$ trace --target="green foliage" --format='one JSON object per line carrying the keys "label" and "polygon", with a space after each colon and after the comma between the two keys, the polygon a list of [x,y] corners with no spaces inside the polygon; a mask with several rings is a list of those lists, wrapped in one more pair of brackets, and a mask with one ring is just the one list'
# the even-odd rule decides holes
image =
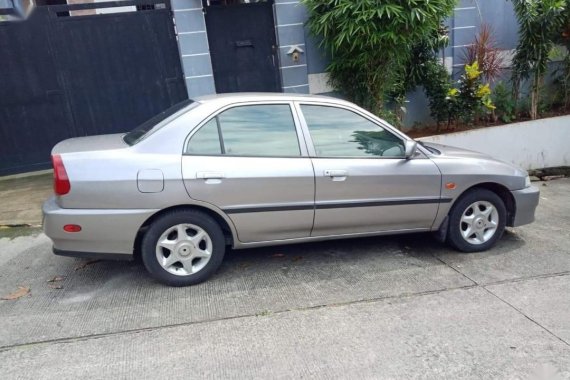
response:
{"label": "green foliage", "polygon": [[530,118],[534,119],[538,117],[538,110],[540,93],[549,58],[549,54],[553,47],[557,33],[564,23],[566,0],[512,0],[519,27],[519,40],[513,62],[513,77],[515,101],[518,97],[521,81],[530,78],[532,82],[531,89]]}
{"label": "green foliage", "polygon": [[469,65],[465,65],[465,72],[461,77],[459,81],[459,87],[457,96],[458,102],[458,115],[464,123],[471,123],[482,115],[489,114],[495,109],[491,99],[491,92],[489,84],[483,84],[481,80],[482,71],[480,71],[478,62],[476,61]]}
{"label": "green foliage", "polygon": [[570,0],[566,0],[566,5],[562,16],[563,20],[561,27],[555,37],[555,42],[566,49],[555,49],[561,61],[561,63],[555,71],[555,76],[554,83],[556,87],[558,98],[558,103],[562,105],[566,109],[570,109]]}
{"label": "green foliage", "polygon": [[564,58],[560,66],[556,69],[555,73],[554,84],[555,85],[558,98],[558,103],[562,105],[567,110],[570,106],[570,51]]}
{"label": "green foliage", "polygon": [[437,123],[438,125],[443,122],[450,123],[456,110],[457,103],[455,97],[450,97],[449,95],[452,88],[450,76],[444,66],[435,61],[432,61],[427,64],[426,75],[422,81],[429,103],[430,113],[432,117]]}
{"label": "green foliage", "polygon": [[493,101],[496,107],[495,113],[498,119],[505,123],[510,123],[516,119],[516,104],[514,99],[512,95],[512,90],[508,88],[503,82],[498,82],[494,89],[493,96]]}
{"label": "green foliage", "polygon": [[440,28],[441,21],[452,13],[456,0],[382,0],[302,0],[309,12],[308,26],[313,34],[322,38],[322,44],[330,54],[331,61],[327,69],[330,75],[331,84],[351,100],[377,114],[383,109],[389,94],[393,93],[394,88],[402,85],[402,77],[416,43],[433,34]]}
{"label": "green foliage", "polygon": [[442,65],[438,64],[432,66],[433,73],[428,77],[431,79],[424,84],[429,102],[432,117],[437,121],[438,125],[443,121],[447,121],[448,126],[453,122],[459,120],[465,123],[471,123],[483,115],[487,115],[491,114],[495,107],[491,98],[491,92],[489,84],[482,84],[481,77],[482,72],[479,69],[477,60],[471,65],[466,65],[464,73],[458,82],[458,88],[455,88],[451,85],[450,78],[446,70]]}
{"label": "green foliage", "polygon": [[433,79],[432,76],[435,75],[434,68],[436,65],[441,66],[438,61],[436,54],[438,50],[444,48],[448,45],[449,39],[447,27],[441,25],[438,29],[433,31],[430,35],[427,35],[413,45],[408,59],[403,68],[401,76],[393,89],[392,97],[396,99],[399,97],[405,97],[406,93],[413,90],[420,85],[425,85],[425,83]]}

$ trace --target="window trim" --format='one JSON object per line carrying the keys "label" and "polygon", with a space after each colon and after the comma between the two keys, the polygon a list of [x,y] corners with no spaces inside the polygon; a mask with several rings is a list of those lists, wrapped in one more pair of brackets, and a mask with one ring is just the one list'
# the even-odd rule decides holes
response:
{"label": "window trim", "polygon": [[[188,156],[217,157],[272,158],[307,158],[309,155],[307,145],[300,122],[300,118],[296,111],[293,101],[284,100],[282,101],[255,101],[239,102],[228,104],[218,109],[207,117],[189,132],[184,142],[182,156]],[[234,155],[225,154],[225,145],[222,154],[195,154],[187,152],[187,148],[194,134],[198,132],[203,126],[215,118],[218,126],[218,133],[221,144],[223,139],[221,132],[221,127],[217,116],[229,109],[246,106],[254,106],[256,105],[288,105],[290,110],[294,125],[299,149],[299,155],[292,156],[274,155],[276,156],[260,155]]]}
{"label": "window trim", "polygon": [[[373,118],[355,108],[342,104],[313,101],[295,101],[294,105],[298,112],[302,127],[305,140],[307,141],[309,157],[315,159],[363,159],[374,160],[379,159],[390,160],[406,160],[406,157],[363,156],[321,156],[317,155],[312,137],[309,130],[307,122],[301,108],[302,105],[315,106],[321,106],[342,109],[352,112],[360,116],[390,133],[400,140],[405,146],[406,136],[394,130],[391,126],[379,119]],[[413,157],[416,158],[424,158],[423,156],[421,157]]]}

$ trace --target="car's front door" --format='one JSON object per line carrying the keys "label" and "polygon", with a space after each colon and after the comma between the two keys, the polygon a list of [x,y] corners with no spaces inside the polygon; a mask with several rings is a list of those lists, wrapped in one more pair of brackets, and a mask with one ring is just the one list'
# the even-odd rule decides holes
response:
{"label": "car's front door", "polygon": [[435,219],[440,201],[441,175],[436,165],[422,153],[411,159],[406,159],[403,139],[358,111],[343,107],[318,104],[297,104],[308,141],[315,171],[316,183],[316,210],[312,236],[323,236],[345,234],[429,229]]}
{"label": "car's front door", "polygon": [[184,183],[191,198],[210,203],[227,214],[234,224],[241,242],[253,242],[308,237],[312,228],[314,213],[314,173],[310,159],[306,154],[306,146],[289,103],[272,104],[250,104],[233,106],[220,112],[200,126],[188,139],[182,161]]}

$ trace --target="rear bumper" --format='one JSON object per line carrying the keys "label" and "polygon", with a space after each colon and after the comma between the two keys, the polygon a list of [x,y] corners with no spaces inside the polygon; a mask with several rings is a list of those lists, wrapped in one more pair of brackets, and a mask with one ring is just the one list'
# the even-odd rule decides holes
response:
{"label": "rear bumper", "polygon": [[[134,244],[137,233],[144,222],[158,210],[148,210],[130,209],[126,210],[102,209],[64,209],[58,206],[54,196],[43,204],[43,228],[46,235],[53,241],[54,253],[66,256],[122,259],[121,255],[127,260],[132,257]],[[81,226],[81,231],[70,233],[63,230],[65,224],[76,224]]]}
{"label": "rear bumper", "polygon": [[54,247],[53,252],[55,255],[69,257],[74,257],[87,259],[106,260],[125,261],[129,261],[133,259],[133,255],[124,254],[110,253],[90,252],[70,251],[66,251],[58,249]]}
{"label": "rear bumper", "polygon": [[538,205],[540,192],[538,188],[531,186],[521,190],[512,191],[516,207],[516,211],[514,221],[512,226],[515,227],[531,223],[535,220],[535,210]]}

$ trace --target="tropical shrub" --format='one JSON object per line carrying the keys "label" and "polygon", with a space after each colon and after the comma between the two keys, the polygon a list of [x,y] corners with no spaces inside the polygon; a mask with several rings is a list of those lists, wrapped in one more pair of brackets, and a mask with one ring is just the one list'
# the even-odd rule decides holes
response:
{"label": "tropical shrub", "polygon": [[483,77],[486,81],[493,82],[499,77],[506,62],[504,56],[499,49],[498,44],[493,35],[495,33],[489,24],[482,24],[480,29],[472,44],[468,45],[465,49],[463,59],[466,64],[471,64],[477,61]]}
{"label": "tropical shrub", "polygon": [[308,24],[310,31],[321,39],[322,45],[329,53],[331,60],[327,70],[330,75],[330,81],[333,86],[351,100],[378,114],[384,109],[389,95],[401,77],[415,44],[438,30],[442,21],[452,13],[456,0],[382,0],[302,0],[308,9],[309,17]]}
{"label": "tropical shrub", "polygon": [[522,80],[531,79],[531,90],[529,115],[531,119],[536,119],[538,115],[538,109],[540,101],[540,95],[546,70],[550,52],[553,48],[557,33],[561,28],[564,22],[566,0],[512,0],[519,27],[519,40],[513,62],[512,80],[514,87],[514,99],[518,100]]}
{"label": "tropical shrub", "polygon": [[459,81],[459,87],[457,95],[459,110],[459,117],[466,123],[472,123],[477,117],[477,119],[483,114],[489,115],[495,108],[492,102],[491,97],[491,91],[488,83],[483,84],[481,79],[483,73],[479,68],[479,63],[476,61],[469,65],[465,65],[465,72]]}
{"label": "tropical shrub", "polygon": [[469,125],[485,115],[491,115],[495,107],[491,98],[491,90],[489,84],[482,82],[482,71],[479,70],[478,62],[476,60],[473,64],[465,66],[465,72],[458,81],[458,87],[453,87],[448,78],[447,72],[444,73],[445,68],[441,67],[437,69],[439,73],[439,79],[426,85],[426,91],[430,104],[431,115],[438,122],[438,129],[441,122],[447,120],[448,127],[454,122],[460,121]]}
{"label": "tropical shrub", "polygon": [[563,21],[560,29],[555,37],[555,42],[565,48],[563,49],[556,49],[561,62],[555,72],[554,82],[556,86],[559,97],[559,103],[563,105],[564,108],[568,110],[570,107],[570,0],[566,0],[566,5],[562,17]]}
{"label": "tropical shrub", "polygon": [[508,88],[503,82],[499,82],[493,89],[493,102],[496,108],[495,113],[496,117],[501,121],[505,123],[509,123],[515,120],[517,112],[515,102],[512,95],[512,90]]}

